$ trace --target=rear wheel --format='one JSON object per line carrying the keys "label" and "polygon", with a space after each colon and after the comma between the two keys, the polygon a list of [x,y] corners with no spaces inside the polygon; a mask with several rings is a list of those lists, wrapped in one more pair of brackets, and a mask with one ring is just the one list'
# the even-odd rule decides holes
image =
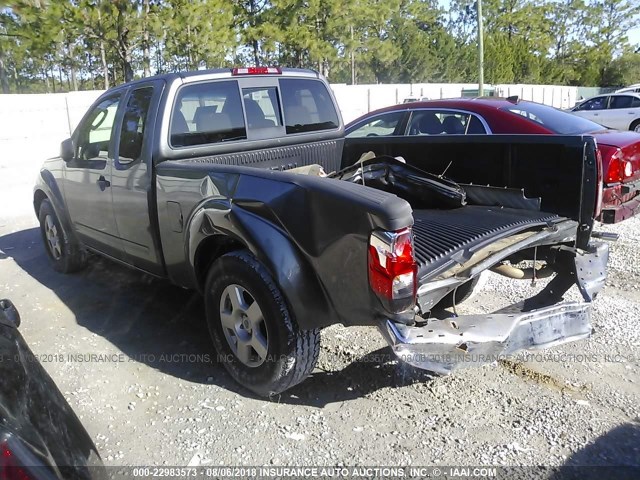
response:
{"label": "rear wheel", "polygon": [[632,131],[640,133],[640,119],[638,119],[631,124],[630,129]]}
{"label": "rear wheel", "polygon": [[238,383],[261,396],[268,396],[280,393],[303,381],[315,367],[320,349],[320,333],[318,329],[301,330],[292,315],[281,292],[264,266],[247,251],[238,251],[224,255],[214,263],[208,274],[205,291],[205,302],[208,327],[220,359],[227,370]]}
{"label": "rear wheel", "polygon": [[40,205],[39,215],[40,229],[46,252],[54,269],[59,272],[64,273],[70,273],[81,270],[86,264],[86,255],[78,245],[73,244],[70,240],[69,235],[64,231],[58,218],[49,200],[45,198]]}

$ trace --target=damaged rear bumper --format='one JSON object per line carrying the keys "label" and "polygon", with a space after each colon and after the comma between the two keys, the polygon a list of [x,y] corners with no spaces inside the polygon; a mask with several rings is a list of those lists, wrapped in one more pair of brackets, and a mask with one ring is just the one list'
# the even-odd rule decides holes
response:
{"label": "damaged rear bumper", "polygon": [[[588,337],[592,330],[590,320],[591,302],[605,285],[609,244],[593,242],[585,250],[561,247],[556,264],[559,271],[540,293],[519,303],[490,314],[470,315],[441,319],[429,319],[425,325],[420,326],[403,324],[387,319],[378,326],[398,357],[411,365],[443,374],[447,374],[458,368],[493,362],[505,356],[522,350],[546,348]],[[563,302],[563,296],[574,283],[582,295],[585,302]]]}
{"label": "damaged rear bumper", "polygon": [[586,338],[591,334],[590,311],[590,304],[585,302],[559,304],[527,312],[507,313],[497,313],[486,315],[471,315],[441,320],[434,320],[421,327],[404,325],[388,321],[380,327],[382,333],[400,359],[416,367],[444,374],[459,368],[494,362],[502,357],[522,350],[544,348]]}

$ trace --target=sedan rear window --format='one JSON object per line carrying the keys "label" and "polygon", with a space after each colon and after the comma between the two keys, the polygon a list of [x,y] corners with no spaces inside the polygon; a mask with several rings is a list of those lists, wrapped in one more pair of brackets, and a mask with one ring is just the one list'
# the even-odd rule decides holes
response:
{"label": "sedan rear window", "polygon": [[287,134],[301,133],[338,128],[339,124],[338,116],[329,92],[322,82],[309,79],[281,79],[280,83],[285,123]]}
{"label": "sedan rear window", "polygon": [[529,120],[539,124],[558,134],[565,134],[569,135],[582,134],[602,130],[602,126],[596,123],[578,116],[545,105],[529,102],[521,102],[512,106],[503,107],[502,110],[510,112],[514,114],[523,116]]}

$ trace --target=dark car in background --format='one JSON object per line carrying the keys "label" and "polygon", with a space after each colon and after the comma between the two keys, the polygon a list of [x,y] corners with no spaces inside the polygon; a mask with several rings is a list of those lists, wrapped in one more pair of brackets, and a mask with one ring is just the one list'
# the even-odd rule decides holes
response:
{"label": "dark car in background", "polygon": [[3,299],[0,303],[0,480],[41,480],[106,478],[106,474],[94,443],[58,388],[31,351],[19,331],[20,317],[15,307],[9,300]]}
{"label": "dark car in background", "polygon": [[374,136],[472,135],[499,134],[550,134],[569,135],[590,134],[596,139],[602,162],[602,175],[603,189],[596,209],[599,220],[605,223],[617,223],[638,213],[640,206],[640,133],[612,130],[590,120],[541,104],[520,100],[516,97],[504,98],[448,99],[417,102],[396,105],[371,112],[349,123],[345,128],[346,138]]}

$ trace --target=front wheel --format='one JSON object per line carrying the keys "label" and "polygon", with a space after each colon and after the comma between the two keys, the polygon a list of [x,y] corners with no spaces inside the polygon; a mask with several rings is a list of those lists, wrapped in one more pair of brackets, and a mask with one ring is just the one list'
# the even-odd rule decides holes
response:
{"label": "front wheel", "polygon": [[215,347],[225,368],[238,383],[261,396],[271,396],[282,392],[303,381],[315,367],[320,349],[320,329],[302,330],[291,313],[281,292],[266,269],[253,255],[246,251],[237,251],[224,255],[214,263],[208,274],[205,291],[205,303],[208,327]]}
{"label": "front wheel", "polygon": [[630,125],[630,130],[635,132],[640,133],[640,119],[639,119],[635,121]]}
{"label": "front wheel", "polygon": [[45,199],[41,203],[39,211],[39,220],[41,233],[45,249],[53,267],[57,271],[63,273],[70,273],[81,270],[86,264],[86,253],[77,245],[73,244],[70,240],[69,235],[64,231],[58,218],[49,200]]}

